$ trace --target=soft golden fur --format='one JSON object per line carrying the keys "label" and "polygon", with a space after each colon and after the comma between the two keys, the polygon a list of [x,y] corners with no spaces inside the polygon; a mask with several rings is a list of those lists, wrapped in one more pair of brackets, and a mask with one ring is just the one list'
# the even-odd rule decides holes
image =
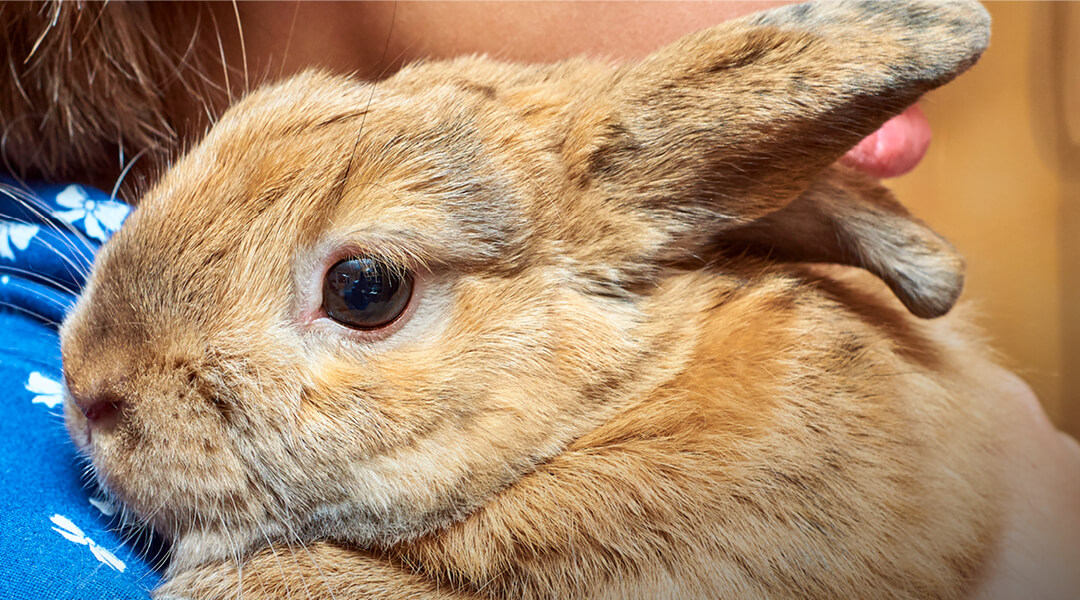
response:
{"label": "soft golden fur", "polygon": [[[203,141],[168,172],[102,252],[84,295],[62,331],[65,372],[72,398],[118,404],[116,422],[89,424],[72,401],[65,404],[69,428],[107,489],[174,543],[168,582],[155,593],[162,598],[443,598],[959,598],[968,591],[997,532],[991,444],[994,419],[979,401],[986,350],[961,314],[944,315],[960,293],[963,262],[945,241],[907,214],[878,183],[832,163],[854,144],[919,97],[972,65],[987,44],[988,16],[972,3],[842,3],[785,7],[704,30],[625,68],[577,59],[552,66],[507,65],[481,58],[413,65],[376,86],[314,72],[256,91],[229,110]],[[375,254],[415,272],[419,287],[407,320],[386,335],[361,335],[314,316],[327,263],[345,252]]]}

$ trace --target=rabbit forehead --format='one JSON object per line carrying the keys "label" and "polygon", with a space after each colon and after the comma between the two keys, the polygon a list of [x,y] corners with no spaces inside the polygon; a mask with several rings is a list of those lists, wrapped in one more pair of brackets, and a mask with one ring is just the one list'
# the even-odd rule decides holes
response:
{"label": "rabbit forehead", "polygon": [[[507,119],[485,96],[460,85],[436,85],[420,93],[410,89],[398,94],[391,85],[373,86],[307,74],[255,94],[236,105],[203,142],[170,172],[141,205],[147,215],[139,226],[173,242],[208,246],[270,240],[282,250],[313,244],[328,233],[396,231],[426,247],[436,262],[496,257],[509,243],[522,241],[517,175],[500,162],[492,146],[505,131],[499,122]],[[177,226],[200,228],[197,236],[175,231]]]}

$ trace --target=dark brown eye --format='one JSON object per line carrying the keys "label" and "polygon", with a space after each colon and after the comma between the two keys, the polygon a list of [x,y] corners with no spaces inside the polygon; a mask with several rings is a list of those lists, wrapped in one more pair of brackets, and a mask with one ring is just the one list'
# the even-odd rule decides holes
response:
{"label": "dark brown eye", "polygon": [[327,315],[332,319],[346,326],[357,329],[375,329],[388,325],[400,316],[408,304],[412,294],[413,280],[411,275],[370,257],[353,257],[338,262],[329,269],[324,279],[322,305]]}

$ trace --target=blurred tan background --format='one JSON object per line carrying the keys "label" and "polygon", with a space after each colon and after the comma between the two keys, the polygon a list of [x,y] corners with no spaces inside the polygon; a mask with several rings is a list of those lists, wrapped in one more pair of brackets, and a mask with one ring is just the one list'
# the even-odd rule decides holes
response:
{"label": "blurred tan background", "polygon": [[1032,385],[1054,423],[1080,438],[1080,2],[984,2],[994,18],[991,46],[978,65],[957,81],[925,98],[921,104],[933,127],[935,136],[926,159],[912,174],[887,182],[910,209],[951,240],[968,259],[968,276],[964,299],[978,303],[984,326],[1010,366]]}

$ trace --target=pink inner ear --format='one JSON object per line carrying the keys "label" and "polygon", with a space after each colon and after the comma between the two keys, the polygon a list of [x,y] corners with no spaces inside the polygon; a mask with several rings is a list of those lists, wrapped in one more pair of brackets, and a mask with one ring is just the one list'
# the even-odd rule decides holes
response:
{"label": "pink inner ear", "polygon": [[864,139],[847,153],[841,160],[843,164],[853,167],[879,178],[886,178],[900,176],[912,170],[921,161],[927,150],[931,140],[931,130],[925,115],[917,105],[913,105],[901,114],[891,119],[875,132]]}

